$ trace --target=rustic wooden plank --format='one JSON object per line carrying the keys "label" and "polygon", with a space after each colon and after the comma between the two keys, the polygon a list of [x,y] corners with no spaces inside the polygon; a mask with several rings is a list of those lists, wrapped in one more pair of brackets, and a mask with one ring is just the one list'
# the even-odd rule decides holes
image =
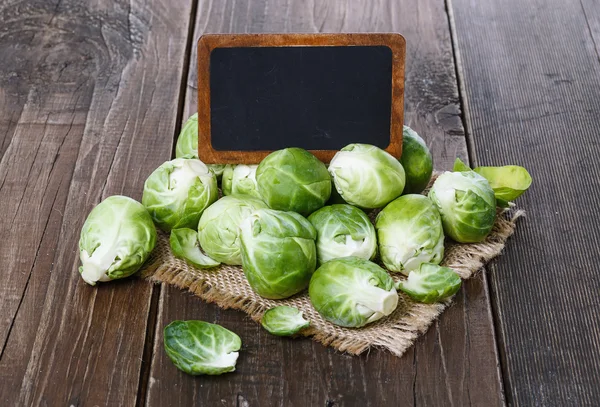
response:
{"label": "rustic wooden plank", "polygon": [[451,0],[457,41],[468,104],[475,156],[480,164],[497,165],[517,162],[527,167],[534,178],[532,189],[517,203],[528,211],[527,219],[520,224],[514,239],[509,242],[505,255],[491,266],[491,286],[502,349],[502,358],[508,403],[516,405],[596,405],[600,396],[600,333],[598,292],[600,288],[597,270],[600,259],[598,209],[600,171],[597,164],[600,153],[598,115],[600,111],[600,61],[598,52],[600,3],[591,0],[567,1],[525,2],[515,0],[474,2],[463,0]]}
{"label": "rustic wooden plank", "polygon": [[0,96],[0,142],[4,153],[0,162],[0,235],[7,237],[0,247],[0,267],[4,276],[0,281],[0,405],[133,405],[136,400],[152,287],[136,279],[93,287],[86,286],[77,273],[78,258],[77,243],[81,226],[91,207],[110,194],[127,194],[139,200],[144,179],[156,166],[169,157],[176,120],[192,2],[132,1],[82,3],[78,1],[65,0],[54,3],[6,1],[0,5]]}
{"label": "rustic wooden plank", "polygon": [[[415,346],[402,359],[377,350],[358,357],[341,354],[308,339],[277,338],[270,335],[241,312],[220,309],[176,288],[164,287],[162,291],[147,400],[148,406],[207,405],[270,405],[325,406],[352,405],[368,406],[421,404],[434,405],[501,405],[503,399],[492,323],[485,281],[476,277],[465,284],[455,303]],[[443,1],[391,0],[365,2],[291,2],[284,6],[274,1],[251,1],[244,3],[201,1],[198,6],[195,39],[205,32],[379,32],[400,31],[407,39],[406,117],[408,122],[426,138],[434,153],[437,169],[450,168],[455,157],[468,158],[461,119],[448,22]],[[218,377],[190,377],[177,370],[165,355],[162,342],[162,329],[174,319],[199,319],[218,323],[238,333],[242,338],[243,346],[236,372]],[[196,110],[196,57],[192,53],[183,117],[187,117]]]}

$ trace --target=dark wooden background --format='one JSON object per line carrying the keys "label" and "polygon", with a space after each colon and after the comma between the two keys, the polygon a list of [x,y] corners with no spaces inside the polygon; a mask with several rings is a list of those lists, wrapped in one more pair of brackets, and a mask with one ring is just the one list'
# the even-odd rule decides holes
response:
{"label": "dark wooden background", "polygon": [[[128,406],[233,405],[362,406],[401,405],[594,405],[600,396],[599,262],[600,106],[600,2],[596,0],[458,0],[166,1],[3,0],[0,4],[0,289],[0,406],[93,405]],[[518,203],[529,212],[502,255],[484,273],[466,283],[455,302],[402,359],[377,350],[358,357],[342,354],[305,339],[274,338],[240,312],[220,309],[173,288],[154,286],[135,278],[89,288],[78,275],[78,235],[86,214],[104,197],[121,193],[140,200],[143,182],[153,169],[171,157],[178,128],[196,108],[195,40],[204,32],[401,32],[407,39],[405,120],[428,141],[438,170],[448,169],[456,156],[478,164],[518,163],[527,167],[535,180],[532,188]],[[194,318],[218,323],[239,333],[244,343],[236,373],[215,377],[189,377],[175,369],[162,350],[162,329],[170,320]]]}

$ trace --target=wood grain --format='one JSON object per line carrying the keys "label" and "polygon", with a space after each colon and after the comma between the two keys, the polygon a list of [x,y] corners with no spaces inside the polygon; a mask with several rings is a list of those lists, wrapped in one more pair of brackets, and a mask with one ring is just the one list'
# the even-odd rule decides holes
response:
{"label": "wood grain", "polygon": [[[455,303],[402,359],[377,350],[358,357],[338,353],[308,339],[274,338],[241,312],[220,309],[176,288],[166,287],[162,290],[148,390],[147,406],[210,405],[374,406],[389,405],[502,405],[503,397],[487,291],[484,280],[475,278],[465,284]],[[405,118],[429,143],[438,169],[449,169],[456,156],[467,159],[466,143],[463,130],[448,21],[443,1],[394,0],[333,2],[325,1],[282,3],[262,0],[244,3],[201,1],[198,6],[194,38],[206,32],[401,32],[407,40]],[[218,377],[190,377],[178,371],[166,357],[162,343],[162,329],[174,319],[199,319],[218,323],[238,333],[242,337],[243,346],[236,372]],[[192,54],[184,112],[184,119],[196,111],[196,57]]]}
{"label": "wood grain", "polygon": [[598,293],[600,289],[598,274],[600,227],[598,208],[600,173],[598,166],[599,146],[600,81],[599,36],[600,3],[594,0],[530,2],[514,0],[475,2],[463,0],[452,0],[450,8],[453,12],[465,92],[470,105],[469,116],[477,163],[487,165],[520,164],[528,168],[534,180],[531,189],[517,203],[528,211],[527,219],[520,224],[515,237],[508,244],[505,255],[490,267],[490,277],[502,352],[507,401],[515,405],[577,406],[597,404],[600,397],[600,333]]}
{"label": "wood grain", "polygon": [[93,206],[108,195],[123,193],[139,200],[144,179],[151,171],[169,156],[172,145],[191,8],[189,1],[172,4],[156,0],[146,2],[98,1],[91,4],[72,0],[20,2],[11,0],[0,3],[0,140],[2,157],[0,163],[0,233],[6,238],[0,246],[0,265],[3,275],[0,285],[0,405],[133,405],[136,401],[152,287],[134,279],[96,287],[88,287],[78,275],[78,236],[83,221]]}

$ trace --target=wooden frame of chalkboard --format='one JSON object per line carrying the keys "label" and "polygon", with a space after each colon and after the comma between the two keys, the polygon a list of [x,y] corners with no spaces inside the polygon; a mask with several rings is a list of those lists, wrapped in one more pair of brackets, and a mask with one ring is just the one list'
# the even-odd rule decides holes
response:
{"label": "wooden frame of chalkboard", "polygon": [[[257,164],[272,151],[266,149],[249,151],[213,149],[211,126],[211,84],[210,80],[211,54],[215,49],[225,48],[272,47],[347,47],[359,46],[366,47],[388,47],[391,51],[391,90],[389,142],[385,150],[396,157],[400,158],[402,147],[402,139],[404,104],[405,40],[399,33],[377,33],[367,34],[360,33],[356,34],[206,34],[199,39],[197,52],[198,60],[198,153],[201,160],[208,164],[225,163]],[[338,150],[318,149],[309,149],[309,151],[322,161],[328,163]],[[359,142],[369,143],[368,137]]]}

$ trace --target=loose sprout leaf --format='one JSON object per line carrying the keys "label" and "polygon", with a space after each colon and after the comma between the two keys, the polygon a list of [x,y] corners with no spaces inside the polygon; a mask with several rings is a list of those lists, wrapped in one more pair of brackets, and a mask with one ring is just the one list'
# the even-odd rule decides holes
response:
{"label": "loose sprout leaf", "polygon": [[192,320],[188,321],[174,321],[164,328],[164,347],[167,354],[176,367],[186,373],[193,375],[205,374],[210,375],[219,375],[223,373],[234,371],[241,343],[239,336],[222,326],[201,321]]}
{"label": "loose sprout leaf", "polygon": [[398,288],[414,300],[420,302],[429,304],[441,301],[455,294],[459,289],[462,282],[460,278],[452,269],[433,264],[424,263],[418,271],[412,271],[409,275],[407,280],[398,283]]}
{"label": "loose sprout leaf", "polygon": [[197,232],[192,229],[186,228],[181,228],[179,229],[172,229],[170,237],[170,245],[174,255],[179,258],[183,259],[195,266],[199,268],[209,268],[218,266],[220,263],[206,255],[201,251]]}
{"label": "loose sprout leaf", "polygon": [[467,165],[459,158],[457,157],[454,163],[453,170],[454,172],[471,171],[471,168]]}
{"label": "loose sprout leaf", "polygon": [[509,201],[513,201],[525,192],[530,186],[532,182],[532,178],[528,172],[524,167],[513,165],[498,167],[478,167],[473,170],[487,179],[495,193],[497,200]]}
{"label": "loose sprout leaf", "polygon": [[294,307],[286,306],[277,306],[265,312],[261,320],[262,326],[271,334],[279,336],[289,336],[297,333],[310,325],[309,321],[303,318],[301,311]]}

